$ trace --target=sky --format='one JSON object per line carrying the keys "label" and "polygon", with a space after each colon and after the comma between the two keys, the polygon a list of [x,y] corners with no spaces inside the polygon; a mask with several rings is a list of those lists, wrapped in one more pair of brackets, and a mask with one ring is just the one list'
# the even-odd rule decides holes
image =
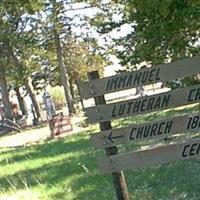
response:
{"label": "sky", "polygon": [[[81,35],[81,36],[94,38],[96,39],[99,46],[104,48],[107,46],[112,44],[112,39],[117,39],[123,37],[132,32],[133,32],[133,30],[130,24],[124,24],[120,27],[122,28],[117,28],[113,30],[109,33],[102,35],[95,30],[95,28],[91,27],[89,23],[85,25],[83,25],[85,21],[81,21],[80,18],[82,18],[86,17],[91,18],[95,17],[96,14],[102,12],[99,8],[94,8],[80,9],[89,6],[88,4],[84,3],[75,3],[75,4],[68,6],[70,5],[65,4],[65,9],[68,10],[63,16],[69,17],[72,18],[72,22],[76,24],[82,25],[84,26],[72,26],[72,31],[77,35]],[[109,57],[111,62],[113,62],[113,64],[106,67],[105,71],[105,75],[107,76],[115,74],[115,71],[121,68],[120,64],[119,66],[119,61],[114,55],[110,55]],[[120,21],[122,18],[122,16],[115,14],[113,16],[113,20],[116,21]],[[45,20],[47,15],[45,13],[41,13],[40,17],[42,17],[44,21]],[[102,0],[102,3],[106,3],[110,1],[111,0]],[[31,27],[28,23],[27,27],[27,31],[32,28]],[[75,9],[81,8],[79,9],[81,10],[75,10],[69,11],[70,8]]]}
{"label": "sky", "polygon": [[[120,29],[118,28],[111,31],[110,33],[102,35],[100,34],[93,28],[88,24],[87,26],[79,27],[73,27],[72,30],[74,32],[78,35],[85,34],[85,37],[88,33],[90,37],[98,39],[97,40],[98,45],[102,47],[106,47],[108,44],[112,44],[112,39],[117,39],[123,37],[132,32],[133,32],[133,29],[130,24],[123,24]],[[75,23],[82,23],[78,17],[76,17],[77,13],[81,16],[83,17],[87,17],[91,18],[95,16],[98,12],[102,12],[97,8],[87,8],[89,9],[84,9],[77,12],[78,11],[67,11],[66,16],[72,17]],[[109,57],[111,62],[113,62],[113,64],[106,66],[105,71],[105,76],[107,76],[114,75],[116,70],[122,69],[121,68],[119,61],[114,55],[110,55]],[[81,8],[85,6],[89,6],[85,3],[78,3],[74,5],[74,8]],[[118,21],[122,20],[122,16],[116,14],[114,15],[113,16],[113,20]],[[104,3],[109,2],[109,0],[103,0]]]}

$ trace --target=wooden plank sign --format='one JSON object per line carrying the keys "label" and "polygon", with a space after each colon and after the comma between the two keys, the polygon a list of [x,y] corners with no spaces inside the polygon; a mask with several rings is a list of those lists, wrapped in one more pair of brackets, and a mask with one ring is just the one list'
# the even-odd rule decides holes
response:
{"label": "wooden plank sign", "polygon": [[170,91],[168,92],[140,98],[114,103],[103,105],[99,105],[95,107],[86,108],[85,110],[88,118],[88,122],[93,123],[106,121],[141,114],[172,108],[191,104],[198,103],[200,99],[200,85],[196,85],[194,86],[188,87]]}
{"label": "wooden plank sign", "polygon": [[197,141],[193,141],[185,143],[169,145],[147,150],[132,152],[111,156],[108,158],[103,159],[105,160],[100,161],[100,166],[102,173],[110,173],[117,172],[123,170],[138,168],[144,167],[148,167],[154,165],[166,163],[179,160],[186,160],[190,159],[199,158],[200,156],[200,140],[195,140]]}
{"label": "wooden plank sign", "polygon": [[[123,172],[120,172],[116,173],[112,173],[113,182],[116,194],[118,200],[129,200],[128,190],[127,187],[125,179]],[[112,127],[110,121],[106,121],[108,122],[103,122],[99,124],[99,127],[101,131],[103,131],[107,130],[112,129]],[[115,155],[119,152],[118,151],[117,147],[108,147],[110,148],[105,148],[105,152],[107,156]],[[98,105],[105,104],[106,102],[104,96],[97,96],[99,97],[94,97],[95,104]],[[99,75],[97,71],[93,71],[95,72],[88,73],[88,78],[91,80],[98,79],[99,77]]]}
{"label": "wooden plank sign", "polygon": [[165,64],[159,65],[152,67],[131,72],[121,73],[121,74],[104,78],[95,80],[91,80],[83,83],[79,83],[79,89],[81,98],[91,98],[97,96],[127,89],[135,87],[154,83],[164,81],[169,81],[174,80],[178,78],[182,78],[186,76],[200,73],[200,56],[199,56],[188,59],[185,59],[173,62],[169,64]]}
{"label": "wooden plank sign", "polygon": [[91,135],[91,140],[94,145],[98,148],[104,148],[113,146],[124,143],[131,142],[135,142],[147,139],[153,139],[158,138],[162,139],[170,136],[170,135],[179,133],[196,132],[200,131],[200,113],[193,113],[195,114],[186,115],[178,117],[170,118],[166,119],[138,125],[122,128],[104,131],[94,134]]}
{"label": "wooden plank sign", "polygon": [[136,142],[140,140],[158,138],[163,139],[171,135],[179,133],[196,132],[200,131],[200,113],[196,113],[182,116],[169,118],[142,124],[132,125],[128,127],[116,129],[112,129],[111,120],[163,110],[196,103],[200,102],[200,85],[182,88],[163,93],[146,96],[140,98],[128,100],[107,104],[104,95],[114,92],[150,84],[169,81],[200,73],[200,56],[195,57],[174,62],[142,69],[137,71],[123,73],[113,76],[100,79],[97,71],[88,73],[88,81],[84,83],[79,83],[78,86],[81,98],[93,98],[96,106],[87,108],[85,110],[89,123],[99,122],[100,132],[92,135],[91,139],[97,148],[105,148],[106,158],[100,161],[100,166],[102,173],[112,173],[113,181],[118,200],[129,200],[128,193],[123,172],[123,170],[145,167],[180,160],[185,160],[198,158],[200,154],[200,140],[192,141],[185,143],[168,145],[146,150],[118,154],[118,149],[116,145],[129,142]]}

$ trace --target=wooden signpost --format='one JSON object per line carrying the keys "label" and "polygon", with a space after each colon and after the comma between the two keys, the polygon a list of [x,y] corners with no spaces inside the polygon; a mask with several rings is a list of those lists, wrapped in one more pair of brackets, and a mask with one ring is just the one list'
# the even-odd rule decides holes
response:
{"label": "wooden signpost", "polygon": [[[128,192],[127,187],[125,180],[125,178],[123,172],[119,172],[112,173],[114,187],[115,187],[116,194],[118,199],[121,200],[129,200]],[[110,121],[106,121],[104,122],[100,122],[99,124],[101,132],[102,131],[108,130],[112,129],[111,123]],[[118,150],[117,147],[113,146],[114,147],[105,148],[106,155],[109,156],[118,154]],[[104,97],[103,95],[94,98],[96,106],[97,105],[101,105],[106,104],[106,102]],[[89,73],[88,74],[88,78],[91,80],[98,79],[99,77],[99,75],[97,71]]]}
{"label": "wooden signpost", "polygon": [[103,95],[109,93],[123,90],[138,86],[141,86],[158,82],[162,82],[169,81],[200,73],[200,56],[182,60],[168,64],[161,65],[122,74],[100,79],[99,78],[98,72],[92,72],[88,74],[89,81],[83,83],[79,83],[79,89],[81,98],[94,98],[96,107],[85,108],[88,122],[92,123],[99,122],[101,132],[97,133],[91,135],[91,140],[97,148],[105,148],[107,158],[100,161],[100,168],[103,173],[111,173],[113,177],[113,181],[115,188],[118,200],[129,200],[128,192],[124,176],[122,170],[144,167],[180,160],[185,160],[197,158],[200,154],[200,140],[192,141],[179,144],[168,145],[146,150],[119,154],[116,145],[129,142],[136,142],[141,140],[158,138],[163,139],[174,134],[191,133],[200,131],[200,113],[192,113],[187,115],[165,119],[161,120],[117,129],[112,129],[111,120],[168,109],[200,102],[200,85],[182,88],[159,94],[113,103],[107,104]]}
{"label": "wooden signpost", "polygon": [[85,110],[88,117],[88,122],[91,123],[99,122],[121,118],[141,114],[147,113],[155,111],[167,109],[176,107],[181,106],[197,103],[200,101],[200,85],[195,85],[197,86],[188,87],[179,89],[164,93],[140,98],[131,100],[118,102],[105,105],[99,105],[94,107],[86,108]]}
{"label": "wooden signpost", "polygon": [[196,114],[185,115],[183,116],[171,118],[166,119],[152,122],[139,125],[132,126],[123,128],[115,129],[104,131],[94,134],[91,135],[91,140],[94,145],[98,148],[102,148],[109,147],[117,145],[124,143],[133,142],[139,141],[147,139],[154,139],[158,138],[163,139],[170,136],[174,134],[180,134],[190,132],[199,132],[200,130],[200,113],[196,113]]}
{"label": "wooden signpost", "polygon": [[146,150],[142,151],[131,152],[117,155],[115,156],[109,156],[111,157],[105,159],[100,162],[100,165],[102,173],[108,173],[116,172],[122,170],[132,169],[142,167],[146,167],[158,164],[161,164],[179,160],[185,160],[192,159],[196,158],[200,156],[200,140],[190,142],[186,143],[169,145]]}
{"label": "wooden signpost", "polygon": [[79,88],[80,94],[82,98],[91,98],[102,95],[135,87],[154,83],[159,82],[163,82],[177,79],[178,78],[182,78],[190,75],[194,75],[200,73],[200,56],[199,56],[188,59],[181,60],[179,61],[173,62],[169,64],[158,65],[150,68],[142,69],[138,71],[128,72],[117,75],[99,79],[87,81],[88,82],[79,83]]}

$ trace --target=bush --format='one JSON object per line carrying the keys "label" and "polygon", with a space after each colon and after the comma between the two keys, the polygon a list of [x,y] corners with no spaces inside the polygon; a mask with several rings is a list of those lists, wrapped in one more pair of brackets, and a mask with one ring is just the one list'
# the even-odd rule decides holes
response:
{"label": "bush", "polygon": [[64,91],[63,87],[57,86],[56,87],[52,87],[49,92],[54,103],[56,108],[56,110],[62,109],[65,105],[66,103],[64,92]]}

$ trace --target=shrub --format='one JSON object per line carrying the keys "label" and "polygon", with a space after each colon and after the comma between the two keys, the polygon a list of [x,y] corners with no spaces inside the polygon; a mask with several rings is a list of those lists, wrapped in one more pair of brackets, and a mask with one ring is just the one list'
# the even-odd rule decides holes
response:
{"label": "shrub", "polygon": [[66,103],[65,98],[64,91],[63,87],[57,86],[56,87],[52,87],[49,92],[54,103],[56,108],[56,110],[62,109],[65,105]]}

